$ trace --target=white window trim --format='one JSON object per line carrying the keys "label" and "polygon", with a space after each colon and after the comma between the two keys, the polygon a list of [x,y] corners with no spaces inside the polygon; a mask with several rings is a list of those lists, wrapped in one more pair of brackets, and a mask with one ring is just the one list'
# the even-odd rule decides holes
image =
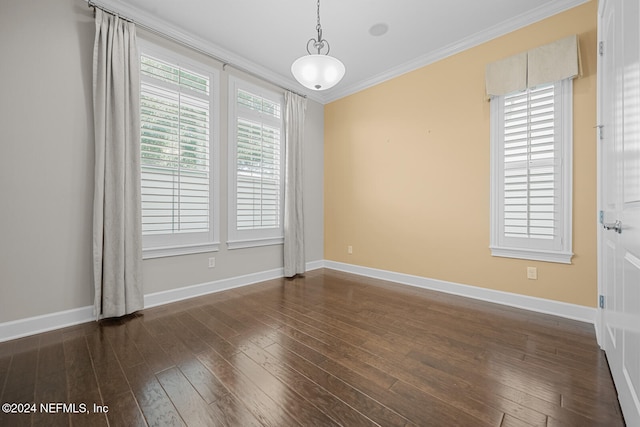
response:
{"label": "white window trim", "polygon": [[500,141],[503,126],[504,104],[501,97],[493,97],[491,103],[491,139],[490,172],[491,182],[490,205],[490,218],[491,224],[490,247],[492,256],[523,259],[558,263],[571,264],[572,254],[572,191],[573,173],[572,169],[573,161],[573,79],[563,79],[559,85],[561,93],[559,97],[561,116],[561,128],[560,132],[562,140],[560,147],[562,159],[560,186],[562,193],[561,210],[562,230],[561,234],[562,244],[559,250],[536,249],[508,246],[501,243],[501,203],[503,190],[500,186],[501,180],[499,175],[503,170],[501,165],[502,153],[502,141]]}
{"label": "white window trim", "polygon": [[220,243],[220,141],[219,137],[220,127],[220,82],[219,71],[211,66],[192,59],[168,49],[159,46],[147,40],[138,38],[138,45],[139,55],[146,54],[193,70],[210,76],[210,87],[212,93],[210,103],[211,120],[210,147],[210,206],[210,228],[206,242],[199,241],[195,242],[190,240],[188,235],[168,235],[142,236],[143,246],[142,255],[144,259],[149,259],[219,251]]}
{"label": "white window trim", "polygon": [[227,241],[227,247],[230,249],[239,249],[255,247],[276,245],[284,243],[284,237],[276,237],[272,238],[258,238],[243,240],[231,240]]}
{"label": "white window trim", "polygon": [[[229,79],[228,112],[228,133],[229,137],[228,152],[228,234],[227,249],[237,249],[284,244],[284,177],[285,173],[284,152],[284,97],[282,93],[274,92],[231,75]],[[242,89],[269,99],[280,101],[282,114],[281,127],[281,186],[280,209],[280,227],[276,229],[252,230],[237,230],[236,204],[236,187],[237,177],[236,173],[237,153],[236,147],[237,133],[237,103],[236,94],[238,89]]]}

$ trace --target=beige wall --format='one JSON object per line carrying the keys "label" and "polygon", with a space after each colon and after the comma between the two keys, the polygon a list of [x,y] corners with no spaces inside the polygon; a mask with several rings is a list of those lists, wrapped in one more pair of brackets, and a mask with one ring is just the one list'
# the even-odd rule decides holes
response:
{"label": "beige wall", "polygon": [[[593,1],[325,106],[325,259],[593,307],[596,301],[596,145],[594,127],[596,123],[596,37],[597,1]],[[574,110],[573,265],[567,265],[492,257],[489,248],[489,185],[490,107],[485,98],[484,71],[487,63],[555,40],[573,34],[579,34],[585,76],[574,82]],[[538,281],[526,280],[526,266],[538,267]],[[346,253],[349,245],[353,246],[353,254]]]}
{"label": "beige wall", "polygon": [[[0,323],[92,305],[93,295],[91,260],[91,234],[93,190],[92,59],[94,28],[92,13],[85,0],[0,0]],[[143,264],[145,294],[275,269],[282,267],[282,246],[229,251],[224,248],[215,253],[146,260]],[[322,260],[323,253],[323,106],[309,100],[305,137],[305,208],[307,236],[306,261]],[[222,162],[221,232],[222,242],[226,237],[226,163]],[[226,153],[226,107],[222,103],[221,132],[222,152]],[[216,256],[216,269],[207,269],[208,256]],[[226,94],[226,72],[221,72],[221,91]]]}

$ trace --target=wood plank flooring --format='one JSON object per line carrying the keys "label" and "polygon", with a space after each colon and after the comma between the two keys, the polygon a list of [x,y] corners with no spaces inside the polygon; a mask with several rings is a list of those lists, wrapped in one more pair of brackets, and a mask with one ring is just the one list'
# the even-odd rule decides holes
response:
{"label": "wood plank flooring", "polygon": [[[307,273],[304,278],[274,280],[142,311],[126,318],[85,324],[0,344],[0,403],[36,404],[35,412],[27,414],[0,413],[0,426],[375,426],[624,426],[605,355],[597,346],[592,325],[323,269]],[[94,413],[94,404],[109,410]]]}

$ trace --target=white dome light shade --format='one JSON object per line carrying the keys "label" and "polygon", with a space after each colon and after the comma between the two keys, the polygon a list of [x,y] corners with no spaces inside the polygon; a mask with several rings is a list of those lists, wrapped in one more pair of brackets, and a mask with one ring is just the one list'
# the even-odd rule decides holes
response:
{"label": "white dome light shade", "polygon": [[343,77],[345,73],[345,67],[342,62],[335,58],[327,55],[319,54],[313,54],[304,56],[299,58],[292,64],[291,69],[293,75],[299,83],[308,88],[314,90],[319,91],[328,89],[336,85]]}

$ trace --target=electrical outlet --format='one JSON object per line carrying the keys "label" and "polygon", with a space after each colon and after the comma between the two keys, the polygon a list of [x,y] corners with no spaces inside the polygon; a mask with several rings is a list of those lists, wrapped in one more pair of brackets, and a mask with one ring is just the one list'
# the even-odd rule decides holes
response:
{"label": "electrical outlet", "polygon": [[349,254],[353,254],[353,248],[350,244],[347,248],[347,253]]}
{"label": "electrical outlet", "polygon": [[537,280],[537,268],[535,267],[527,267],[527,278],[531,280]]}
{"label": "electrical outlet", "polygon": [[210,268],[214,268],[215,266],[215,257],[211,257],[209,258],[208,259],[208,267]]}

